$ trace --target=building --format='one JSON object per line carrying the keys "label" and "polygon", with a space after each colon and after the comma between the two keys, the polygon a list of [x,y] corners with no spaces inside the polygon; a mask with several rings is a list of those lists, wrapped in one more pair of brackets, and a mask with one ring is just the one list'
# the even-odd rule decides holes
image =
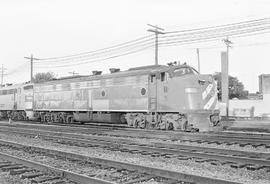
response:
{"label": "building", "polygon": [[270,94],[270,74],[261,74],[259,77],[259,90],[260,94]]}
{"label": "building", "polygon": [[[249,94],[248,99],[243,100],[235,99],[229,100],[229,116],[248,117],[261,117],[265,115],[266,114],[270,114],[270,74],[261,74],[259,77],[259,93],[257,94]],[[224,104],[219,104],[221,105],[221,115],[225,115],[224,108],[222,105],[224,106]]]}

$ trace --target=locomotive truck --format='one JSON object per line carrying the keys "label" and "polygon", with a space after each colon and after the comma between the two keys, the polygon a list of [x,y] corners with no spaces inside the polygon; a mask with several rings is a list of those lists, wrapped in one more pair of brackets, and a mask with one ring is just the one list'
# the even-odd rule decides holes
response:
{"label": "locomotive truck", "polygon": [[210,131],[219,123],[219,111],[217,108],[217,86],[211,75],[205,75],[199,74],[193,67],[186,65],[176,65],[172,66],[156,65],[132,68],[125,71],[120,71],[116,69],[112,69],[110,74],[102,74],[96,70],[91,76],[78,76],[53,80],[41,83],[14,85],[6,87],[0,89],[0,109],[1,117],[5,117],[7,113],[11,113],[13,118],[18,120],[33,119],[43,122],[55,122],[64,123],[81,122],[124,123],[131,127],[145,129],[179,130],[188,131]]}

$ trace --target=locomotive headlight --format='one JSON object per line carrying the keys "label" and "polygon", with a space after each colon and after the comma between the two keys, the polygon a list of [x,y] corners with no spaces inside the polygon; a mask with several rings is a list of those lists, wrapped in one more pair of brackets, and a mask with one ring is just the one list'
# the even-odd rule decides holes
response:
{"label": "locomotive headlight", "polygon": [[198,82],[200,85],[204,85],[206,81],[201,79],[199,79]]}
{"label": "locomotive headlight", "polygon": [[197,88],[185,88],[185,92],[188,93],[198,93],[199,92]]}

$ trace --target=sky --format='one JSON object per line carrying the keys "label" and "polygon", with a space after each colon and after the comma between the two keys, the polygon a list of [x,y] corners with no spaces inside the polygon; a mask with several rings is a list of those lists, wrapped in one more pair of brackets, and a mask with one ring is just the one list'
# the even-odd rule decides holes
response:
{"label": "sky", "polygon": [[[0,0],[0,7],[0,64],[4,65],[5,70],[4,83],[16,83],[30,81],[30,65],[28,60],[24,58],[32,54],[37,58],[59,57],[103,48],[152,34],[147,32],[148,24],[158,25],[168,31],[172,31],[219,25],[262,18],[270,17],[270,1],[266,0],[180,0],[90,0]],[[270,33],[255,36],[231,39],[233,46],[230,50],[229,63],[229,74],[238,78],[250,92],[258,92],[258,76],[263,73],[270,74],[270,58],[269,54],[270,44]],[[212,74],[221,70],[220,52],[226,49],[223,42],[219,41],[196,44],[181,45],[169,47],[159,47],[159,65],[174,61],[186,62],[197,69],[197,61],[196,48],[200,48],[201,73]],[[138,53],[103,61],[81,65],[74,65],[66,68],[38,67],[34,66],[34,73],[50,71],[55,73],[58,77],[71,75],[68,73],[74,71],[82,75],[90,74],[94,70],[102,70],[104,74],[109,72],[108,68],[120,68],[124,70],[133,67],[154,64],[154,47]]]}

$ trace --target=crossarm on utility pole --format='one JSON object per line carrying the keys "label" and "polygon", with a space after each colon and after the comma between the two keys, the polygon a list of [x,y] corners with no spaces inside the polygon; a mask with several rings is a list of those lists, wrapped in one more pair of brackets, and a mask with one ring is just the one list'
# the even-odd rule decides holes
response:
{"label": "crossarm on utility pole", "polygon": [[166,34],[163,32],[161,32],[165,30],[161,28],[160,27],[149,24],[146,24],[149,26],[154,28],[156,29],[148,29],[147,31],[155,33],[155,65],[158,65],[158,35],[161,34]]}
{"label": "crossarm on utility pole", "polygon": [[8,69],[3,67],[5,66],[2,64],[1,71],[1,88],[3,85],[3,79],[5,70],[6,70]]}
{"label": "crossarm on utility pole", "polygon": [[29,59],[30,61],[30,82],[33,83],[33,61],[36,60],[40,60],[38,58],[34,58],[32,54],[31,53],[31,57],[24,57],[25,59]]}

